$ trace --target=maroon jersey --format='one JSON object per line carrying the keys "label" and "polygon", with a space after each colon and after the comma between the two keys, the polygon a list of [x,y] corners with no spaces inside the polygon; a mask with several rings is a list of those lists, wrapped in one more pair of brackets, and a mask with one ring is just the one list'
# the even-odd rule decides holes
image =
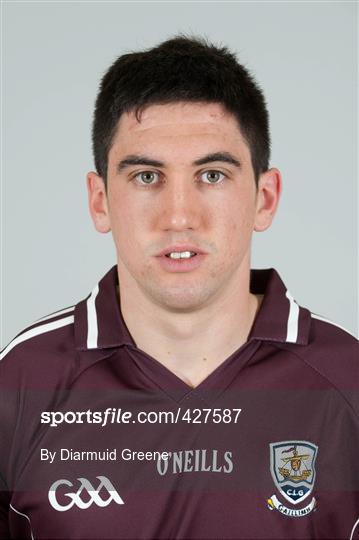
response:
{"label": "maroon jersey", "polygon": [[115,266],[83,302],[44,318],[20,333],[2,352],[0,366],[0,537],[6,539],[195,539],[273,539],[346,539],[358,537],[359,497],[359,366],[357,341],[349,333],[298,306],[274,270],[254,270],[251,274],[251,292],[265,295],[247,341],[195,388],[191,388],[149,354],[138,348],[125,325],[117,295],[117,272]]}

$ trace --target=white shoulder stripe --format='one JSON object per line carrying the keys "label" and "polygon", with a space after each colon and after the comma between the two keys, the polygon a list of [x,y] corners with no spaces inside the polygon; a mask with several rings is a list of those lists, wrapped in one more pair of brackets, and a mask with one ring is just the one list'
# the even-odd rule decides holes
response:
{"label": "white shoulder stripe", "polygon": [[311,314],[312,318],[317,319],[332,325],[337,327],[341,329],[355,338],[357,337],[354,334],[344,327],[328,319],[316,314],[312,313]]}
{"label": "white shoulder stripe", "polygon": [[11,503],[10,504],[10,508],[15,512],[20,515],[24,517],[28,520],[30,526],[31,540],[34,540],[33,532],[32,530],[30,518],[25,514],[15,509]]}
{"label": "white shoulder stripe", "polygon": [[97,284],[94,288],[90,296],[87,301],[87,321],[88,325],[87,342],[87,348],[92,349],[97,348],[98,336],[98,332],[97,315],[95,303],[96,298],[99,291],[99,285]]}
{"label": "white shoulder stripe", "polygon": [[75,306],[72,306],[65,309],[63,309],[48,315],[41,318],[36,321],[37,322],[39,322],[44,321],[49,319],[54,318],[60,315],[72,312],[75,308]]}
{"label": "white shoulder stripe", "polygon": [[299,311],[299,307],[289,292],[290,291],[286,291],[286,296],[288,299],[290,304],[289,308],[289,312],[287,324],[287,332],[286,341],[289,342],[296,343],[298,336],[298,325]]}
{"label": "white shoulder stripe", "polygon": [[70,324],[75,320],[73,315],[39,326],[38,326],[27,331],[17,337],[4,349],[0,355],[0,360],[2,360],[14,347],[23,342],[36,336],[56,329]]}
{"label": "white shoulder stripe", "polygon": [[353,538],[354,533],[356,528],[359,524],[359,517],[358,520],[355,522],[351,532],[350,539],[348,540],[352,540]]}

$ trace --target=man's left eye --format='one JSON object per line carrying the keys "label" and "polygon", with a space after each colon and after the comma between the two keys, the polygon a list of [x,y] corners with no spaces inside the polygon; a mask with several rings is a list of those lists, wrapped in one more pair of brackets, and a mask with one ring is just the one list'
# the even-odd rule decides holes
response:
{"label": "man's left eye", "polygon": [[225,177],[226,176],[222,173],[218,171],[212,170],[208,171],[206,171],[200,175],[201,179],[206,183],[215,184],[222,182]]}

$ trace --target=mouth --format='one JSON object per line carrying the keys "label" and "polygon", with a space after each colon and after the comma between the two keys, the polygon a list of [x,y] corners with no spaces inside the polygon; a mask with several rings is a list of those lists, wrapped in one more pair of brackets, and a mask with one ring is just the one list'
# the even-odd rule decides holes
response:
{"label": "mouth", "polygon": [[197,256],[197,252],[190,251],[186,251],[180,252],[174,251],[166,254],[164,255],[168,258],[175,260],[180,260],[189,259],[194,257]]}
{"label": "mouth", "polygon": [[207,254],[201,251],[196,246],[170,246],[157,255],[157,258],[163,270],[167,272],[175,273],[189,272],[198,268],[202,263]]}
{"label": "mouth", "polygon": [[205,252],[195,245],[187,244],[174,244],[165,248],[156,255],[158,257],[165,256],[172,259],[188,259],[201,254],[205,254]]}

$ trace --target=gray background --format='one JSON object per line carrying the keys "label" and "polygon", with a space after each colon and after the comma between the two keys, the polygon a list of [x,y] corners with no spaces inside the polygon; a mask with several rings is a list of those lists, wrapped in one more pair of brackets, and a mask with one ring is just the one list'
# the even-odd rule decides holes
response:
{"label": "gray background", "polygon": [[15,2],[3,4],[3,100],[2,236],[2,346],[22,328],[43,315],[73,304],[86,295],[115,261],[112,237],[95,233],[87,209],[85,175],[93,166],[90,137],[92,111],[100,77],[119,54],[140,48],[149,47],[180,31],[204,35],[237,51],[240,61],[249,67],[265,90],[271,117],[272,149],[271,165],[282,170],[284,191],[278,215],[270,231],[255,235],[252,267],[276,266],[297,302],[357,333],[358,323],[356,146],[357,142],[356,63],[356,3],[349,2]]}

